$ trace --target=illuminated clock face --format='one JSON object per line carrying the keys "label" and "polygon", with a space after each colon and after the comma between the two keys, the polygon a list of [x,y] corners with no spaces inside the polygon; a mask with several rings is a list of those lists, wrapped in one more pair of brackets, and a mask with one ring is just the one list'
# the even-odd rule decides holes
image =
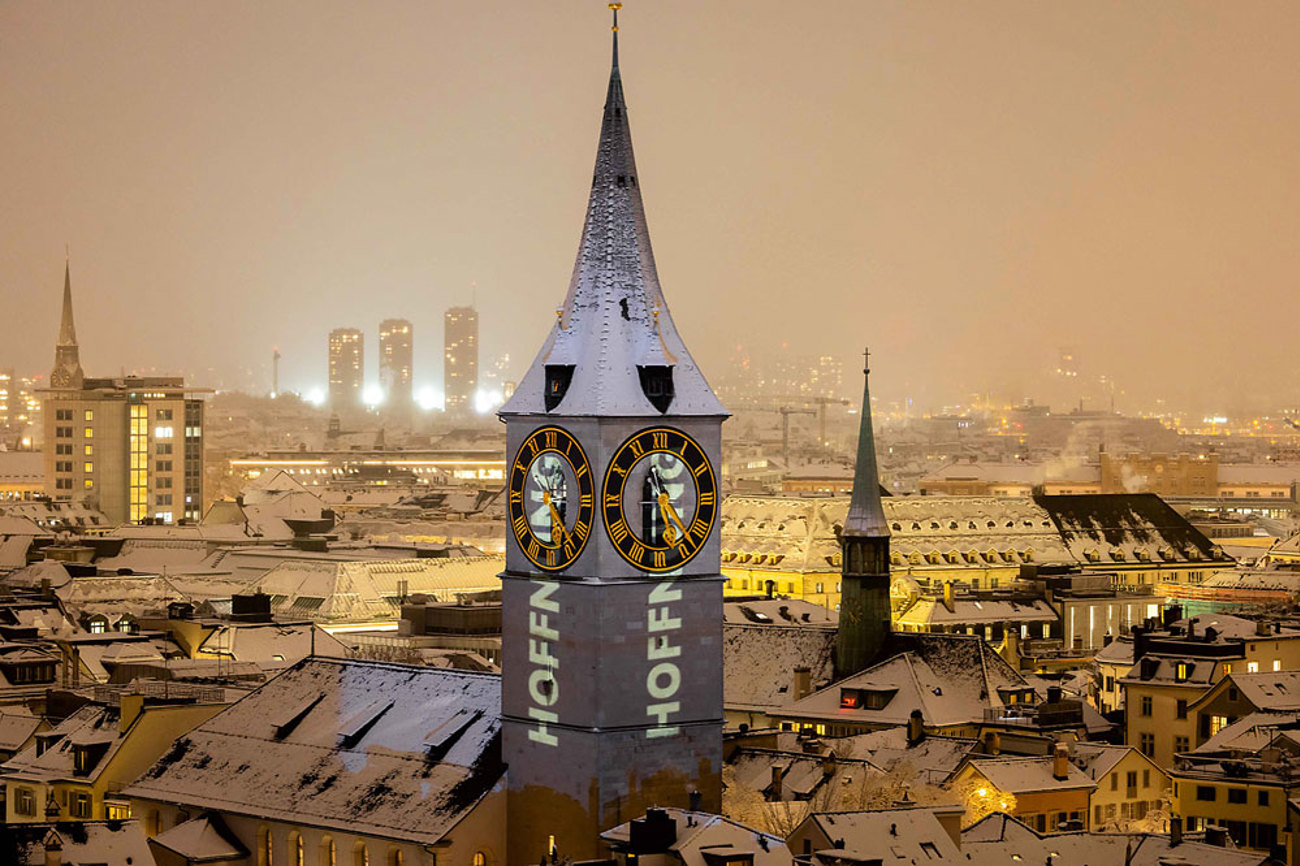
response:
{"label": "illuminated clock face", "polygon": [[594,519],[594,483],[586,455],[576,439],[560,427],[543,427],[533,432],[521,445],[510,471],[508,493],[510,518],[515,538],[527,559],[540,570],[553,571],[565,569],[577,559],[589,538]]}
{"label": "illuminated clock face", "polygon": [[677,429],[647,428],[628,439],[613,456],[602,487],[602,514],[609,537],[625,560],[643,571],[666,572],[682,567],[698,553],[714,527],[717,515],[717,486],[714,471],[703,448],[692,438]]}

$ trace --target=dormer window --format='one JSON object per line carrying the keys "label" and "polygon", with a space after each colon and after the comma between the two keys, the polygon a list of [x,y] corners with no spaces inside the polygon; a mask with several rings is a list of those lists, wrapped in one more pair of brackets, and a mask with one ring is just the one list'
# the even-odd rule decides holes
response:
{"label": "dormer window", "polygon": [[642,366],[637,367],[643,394],[660,413],[666,413],[675,395],[672,372],[672,367],[665,365],[652,365]]}
{"label": "dormer window", "polygon": [[550,412],[557,408],[563,399],[571,383],[575,365],[549,364],[544,367],[546,372],[545,393],[544,398],[546,411]]}

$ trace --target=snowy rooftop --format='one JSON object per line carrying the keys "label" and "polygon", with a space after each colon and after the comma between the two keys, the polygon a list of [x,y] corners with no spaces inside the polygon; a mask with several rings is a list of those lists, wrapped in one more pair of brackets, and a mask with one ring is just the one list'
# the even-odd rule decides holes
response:
{"label": "snowy rooftop", "polygon": [[293,667],[183,737],[126,792],[128,796],[293,823],[306,823],[350,833],[377,835],[427,844],[439,841],[500,779],[500,680],[497,676],[375,662],[309,659]]}
{"label": "snowy rooftop", "polygon": [[[789,866],[793,859],[781,838],[752,829],[731,819],[710,813],[694,812],[673,808],[663,810],[676,827],[676,839],[668,849],[675,855],[674,861],[686,866],[711,866],[716,860],[706,859],[706,855],[751,854],[753,866]],[[615,850],[631,841],[631,821],[601,833],[601,839],[609,843]]]}

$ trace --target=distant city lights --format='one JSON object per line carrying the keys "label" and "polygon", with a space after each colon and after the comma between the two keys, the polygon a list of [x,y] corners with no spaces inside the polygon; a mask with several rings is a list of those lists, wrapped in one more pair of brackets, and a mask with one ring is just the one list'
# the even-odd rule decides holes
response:
{"label": "distant city lights", "polygon": [[414,396],[415,402],[420,409],[427,411],[442,410],[445,404],[444,396],[440,391],[428,385],[417,390]]}
{"label": "distant city lights", "polygon": [[372,407],[376,407],[384,402],[385,396],[383,388],[376,384],[372,384],[364,387],[362,391],[362,402],[367,406]]}
{"label": "distant city lights", "polygon": [[326,403],[327,397],[326,389],[319,387],[315,387],[307,390],[304,394],[304,399],[309,403],[316,406],[322,406]]}

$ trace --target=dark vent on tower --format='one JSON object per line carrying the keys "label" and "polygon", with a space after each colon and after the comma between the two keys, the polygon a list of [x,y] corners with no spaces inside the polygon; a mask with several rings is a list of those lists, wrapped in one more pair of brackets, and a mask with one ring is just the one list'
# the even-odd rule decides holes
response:
{"label": "dark vent on tower", "polygon": [[[546,411],[551,411],[558,407],[565,395],[571,382],[575,366],[570,364],[549,364],[545,366],[546,374],[546,384],[545,403]],[[644,388],[644,376],[642,380]]]}
{"label": "dark vent on tower", "polygon": [[654,365],[642,366],[637,367],[643,393],[655,408],[662,413],[666,413],[674,397],[674,386],[671,366],[661,365]]}

